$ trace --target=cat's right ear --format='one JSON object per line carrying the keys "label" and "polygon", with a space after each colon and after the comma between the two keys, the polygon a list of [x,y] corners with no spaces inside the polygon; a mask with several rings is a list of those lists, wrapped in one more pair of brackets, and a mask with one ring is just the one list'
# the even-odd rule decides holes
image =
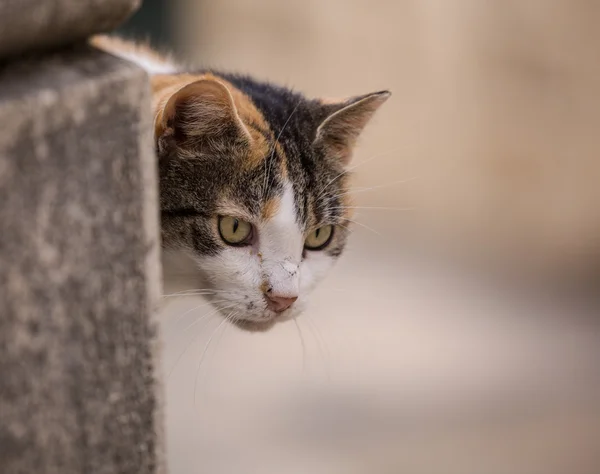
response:
{"label": "cat's right ear", "polygon": [[321,151],[326,156],[338,160],[345,165],[349,164],[356,140],[379,107],[392,95],[389,91],[381,91],[354,97],[338,101],[328,101],[321,106],[321,111],[325,118],[317,128],[313,146]]}
{"label": "cat's right ear", "polygon": [[202,149],[207,151],[225,141],[230,144],[237,143],[246,145],[252,142],[252,138],[246,126],[240,118],[232,95],[227,87],[222,83],[213,79],[200,79],[185,86],[173,93],[158,116],[155,131],[159,154],[173,148],[192,150]]}

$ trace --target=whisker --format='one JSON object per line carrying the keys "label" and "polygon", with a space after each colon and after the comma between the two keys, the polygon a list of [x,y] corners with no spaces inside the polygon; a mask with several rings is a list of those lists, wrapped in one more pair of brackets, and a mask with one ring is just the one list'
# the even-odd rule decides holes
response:
{"label": "whisker", "polygon": [[293,320],[296,327],[300,342],[302,350],[302,373],[305,373],[306,369],[306,347],[304,338],[298,322],[296,317]]}
{"label": "whisker", "polygon": [[[357,168],[374,160],[379,157],[376,155],[368,159],[358,163],[355,165],[345,169],[325,184],[323,191],[326,191],[332,183],[338,179],[342,176]],[[318,197],[318,198],[322,196],[323,193],[320,193]]]}
{"label": "whisker", "polygon": [[177,294],[172,294],[162,295],[162,298],[175,298],[179,297],[181,298],[185,297],[202,296],[213,296],[217,294],[215,293],[203,292],[191,292],[187,293]]}
{"label": "whisker", "polygon": [[357,168],[374,160],[381,157],[393,152],[397,151],[401,148],[395,148],[379,154],[372,156],[372,157],[346,169],[337,175],[333,178],[324,186],[323,190],[319,194],[316,199],[317,200],[321,199],[328,190],[331,184],[342,176],[349,173]]}
{"label": "whisker", "polygon": [[357,209],[380,210],[403,211],[411,211],[416,209],[414,207],[400,208],[390,207],[368,206],[341,206],[339,207],[333,207],[329,209],[334,210]]}
{"label": "whisker", "polygon": [[211,335],[208,340],[201,355],[197,368],[194,386],[194,395],[193,393],[194,407],[196,403],[196,397],[197,385],[198,377],[202,362],[212,341],[214,337],[217,333],[220,328],[228,321],[228,315],[216,328]]}
{"label": "whisker", "polygon": [[[182,358],[187,352],[193,343],[197,340],[201,333],[198,333],[186,346],[186,347],[180,354],[176,360],[173,366],[169,371],[167,375],[167,380],[168,380],[178,364]],[[207,314],[200,317],[196,322],[196,323],[209,317],[217,313],[222,309],[217,308],[217,309]],[[222,308],[225,309],[227,308]]]}
{"label": "whisker", "polygon": [[268,184],[268,179],[270,178],[270,174],[272,166],[273,157],[275,153],[276,145],[281,137],[287,125],[297,110],[300,105],[302,101],[299,101],[294,108],[286,120],[276,139],[273,144],[272,151],[267,164],[267,169],[265,173],[265,179],[263,185],[263,201],[266,196]]}
{"label": "whisker", "polygon": [[403,184],[417,179],[417,177],[409,178],[392,182],[374,186],[363,188],[350,189],[344,192],[338,194],[334,197],[338,198],[345,195],[352,194],[374,190],[383,188],[391,186],[398,184]]}
{"label": "whisker", "polygon": [[[383,235],[381,233],[365,224],[349,218],[345,218],[345,220],[352,223],[360,226],[372,232],[381,237],[383,237]],[[345,228],[348,230],[349,230],[346,226]]]}
{"label": "whisker", "polygon": [[168,294],[164,294],[162,295],[163,297],[189,293],[189,292],[208,291],[212,291],[209,289],[205,289],[193,288],[189,288],[191,289],[187,289]]}
{"label": "whisker", "polygon": [[331,378],[330,374],[329,355],[329,350],[326,357],[323,347],[325,342],[318,330],[316,324],[308,314],[305,314],[308,327],[311,332],[317,343],[318,349],[325,367],[327,379],[330,380]]}
{"label": "whisker", "polygon": [[192,312],[200,308],[207,306],[211,304],[211,302],[203,302],[205,303],[196,306],[192,308],[185,311],[176,318],[175,323],[178,323],[183,317]]}
{"label": "whisker", "polygon": [[[192,327],[196,324],[202,319],[204,319],[204,316],[202,316],[197,320],[191,324],[183,330],[184,334],[186,332]],[[237,303],[233,303],[233,304],[222,307],[214,306],[218,309],[215,312],[215,313],[219,311],[222,310],[228,309],[237,305]],[[230,300],[223,300],[220,302],[225,302]],[[213,314],[215,314],[214,313],[210,313]]]}
{"label": "whisker", "polygon": [[[221,340],[227,330],[229,326],[225,326],[224,330],[220,333],[215,343],[215,349],[212,356],[214,358],[216,352],[219,346]],[[194,389],[194,403],[196,403],[197,396],[196,395],[198,382],[198,378],[199,372],[202,362],[200,360],[198,367],[198,371],[196,377]],[[233,311],[225,317],[225,321],[233,322],[235,318],[239,313],[238,311]],[[208,376],[207,372],[202,379],[203,385],[206,380]]]}
{"label": "whisker", "polygon": [[207,301],[188,310],[179,315],[174,322],[176,324],[183,319],[183,317],[192,312],[200,308],[211,305],[212,304],[220,303],[229,301],[230,300],[226,300],[222,299],[222,300]]}
{"label": "whisker", "polygon": [[227,293],[229,290],[222,290],[202,289],[189,289],[169,294],[165,294],[161,296],[164,297],[185,296],[194,295],[214,294],[219,293]]}

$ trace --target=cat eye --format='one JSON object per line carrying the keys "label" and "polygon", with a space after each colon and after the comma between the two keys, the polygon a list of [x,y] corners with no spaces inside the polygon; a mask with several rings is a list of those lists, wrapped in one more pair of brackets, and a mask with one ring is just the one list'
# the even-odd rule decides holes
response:
{"label": "cat eye", "polygon": [[228,216],[219,217],[218,227],[221,238],[229,245],[240,246],[249,244],[252,238],[253,230],[252,224],[244,220]]}
{"label": "cat eye", "polygon": [[315,251],[323,249],[328,246],[332,239],[334,229],[332,225],[326,225],[315,230],[310,233],[306,239],[304,245],[306,249]]}

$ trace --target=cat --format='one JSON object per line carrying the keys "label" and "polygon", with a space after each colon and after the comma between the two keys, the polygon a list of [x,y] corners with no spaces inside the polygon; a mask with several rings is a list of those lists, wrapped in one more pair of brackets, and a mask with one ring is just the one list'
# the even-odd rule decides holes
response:
{"label": "cat", "polygon": [[97,36],[90,41],[95,47],[139,65],[149,73],[152,87],[155,141],[159,172],[161,235],[165,264],[184,261],[193,265],[193,287],[203,289],[223,316],[243,328],[258,330],[271,328],[276,322],[295,318],[305,309],[309,296],[343,252],[347,242],[352,213],[349,197],[349,165],[357,139],[376,111],[391,95],[389,91],[380,91],[339,100],[311,99],[287,88],[256,80],[248,76],[206,70],[189,71],[146,47],[113,37]]}

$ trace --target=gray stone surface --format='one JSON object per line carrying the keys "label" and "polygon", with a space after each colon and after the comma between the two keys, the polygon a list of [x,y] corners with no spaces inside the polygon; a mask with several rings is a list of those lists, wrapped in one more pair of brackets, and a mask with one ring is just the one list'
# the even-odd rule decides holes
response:
{"label": "gray stone surface", "polygon": [[140,4],[142,0],[0,0],[0,57],[16,54],[34,49],[44,49],[83,39],[92,34],[111,30],[124,21]]}
{"label": "gray stone surface", "polygon": [[145,73],[130,64],[83,46],[33,62],[16,62],[0,71],[0,287],[0,474],[153,473],[162,471],[162,424],[155,369],[157,349],[153,311],[160,291],[158,249],[159,245],[155,169],[150,133],[149,86]]}

